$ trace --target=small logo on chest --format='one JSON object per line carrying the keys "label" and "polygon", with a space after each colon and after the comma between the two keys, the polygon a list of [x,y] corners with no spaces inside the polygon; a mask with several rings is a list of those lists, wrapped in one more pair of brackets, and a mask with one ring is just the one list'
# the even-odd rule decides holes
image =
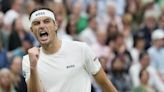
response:
{"label": "small logo on chest", "polygon": [[66,69],[73,68],[75,67],[75,65],[69,65],[65,67],[68,68]]}

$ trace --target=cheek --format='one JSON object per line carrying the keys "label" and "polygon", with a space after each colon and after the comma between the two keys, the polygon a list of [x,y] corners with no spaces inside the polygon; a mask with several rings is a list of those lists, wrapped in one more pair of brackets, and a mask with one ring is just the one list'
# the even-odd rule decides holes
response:
{"label": "cheek", "polygon": [[53,31],[57,31],[57,26],[52,25],[48,25],[50,26],[47,26],[47,29],[52,32]]}
{"label": "cheek", "polygon": [[37,31],[37,28],[33,28],[32,31],[32,33],[35,35],[36,39],[38,35]]}
{"label": "cheek", "polygon": [[38,27],[37,26],[33,26],[32,28],[31,26],[31,30],[34,35],[37,33]]}

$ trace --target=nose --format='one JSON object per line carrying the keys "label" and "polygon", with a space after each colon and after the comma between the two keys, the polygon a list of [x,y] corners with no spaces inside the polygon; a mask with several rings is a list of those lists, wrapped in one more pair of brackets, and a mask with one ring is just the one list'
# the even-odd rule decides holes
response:
{"label": "nose", "polygon": [[44,22],[40,22],[39,29],[44,29],[45,27],[45,26]]}

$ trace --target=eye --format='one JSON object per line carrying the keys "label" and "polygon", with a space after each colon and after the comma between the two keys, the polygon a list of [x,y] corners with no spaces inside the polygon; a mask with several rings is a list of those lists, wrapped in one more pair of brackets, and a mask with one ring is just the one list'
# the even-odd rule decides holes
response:
{"label": "eye", "polygon": [[44,20],[45,25],[46,24],[50,23],[51,20],[49,19],[45,19],[47,20]]}
{"label": "eye", "polygon": [[39,21],[35,21],[31,24],[35,26],[40,24],[40,22]]}

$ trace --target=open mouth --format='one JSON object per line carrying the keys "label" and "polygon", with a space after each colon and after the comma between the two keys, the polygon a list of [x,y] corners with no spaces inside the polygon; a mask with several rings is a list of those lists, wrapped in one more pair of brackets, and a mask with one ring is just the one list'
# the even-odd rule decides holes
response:
{"label": "open mouth", "polygon": [[40,32],[40,37],[47,37],[48,35],[48,33],[46,32]]}
{"label": "open mouth", "polygon": [[48,32],[42,31],[39,33],[40,39],[40,41],[47,41],[48,40],[48,36],[49,36]]}

